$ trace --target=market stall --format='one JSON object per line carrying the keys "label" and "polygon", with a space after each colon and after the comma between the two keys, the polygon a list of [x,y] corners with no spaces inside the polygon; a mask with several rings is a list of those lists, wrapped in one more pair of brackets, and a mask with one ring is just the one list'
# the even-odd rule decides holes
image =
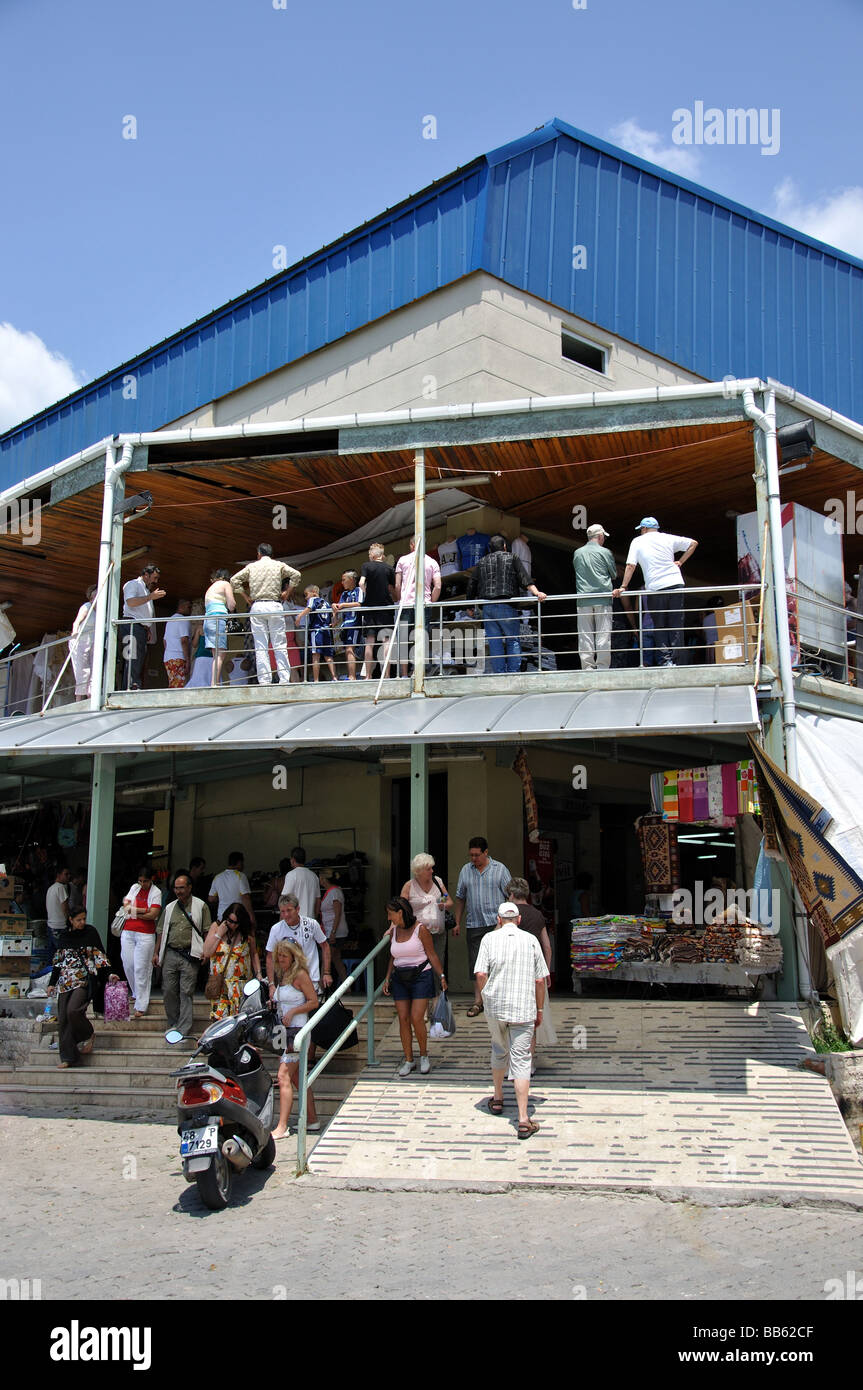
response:
{"label": "market stall", "polygon": [[[570,953],[574,991],[580,994],[584,978],[663,984],[691,984],[754,990],[763,977],[782,970],[782,949],[769,910],[760,910],[761,896],[749,887],[754,867],[746,869],[742,849],[744,819],[758,832],[752,817],[759,810],[752,760],[737,763],[668,771],[651,777],[651,811],[639,817],[634,825],[641,857],[645,901],[643,915],[612,913],[571,920]],[[749,881],[741,893],[735,880],[742,874]]]}

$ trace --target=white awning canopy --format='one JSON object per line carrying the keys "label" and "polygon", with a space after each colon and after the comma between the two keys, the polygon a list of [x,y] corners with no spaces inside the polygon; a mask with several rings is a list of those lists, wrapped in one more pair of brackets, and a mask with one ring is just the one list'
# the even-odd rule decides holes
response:
{"label": "white awning canopy", "polygon": [[0,755],[168,752],[270,748],[355,748],[417,743],[450,744],[457,742],[527,742],[553,738],[614,738],[745,732],[759,727],[755,691],[750,685],[651,689],[388,699],[377,705],[365,700],[201,707],[107,710],[100,712],[68,710],[48,717],[17,717],[0,721]]}

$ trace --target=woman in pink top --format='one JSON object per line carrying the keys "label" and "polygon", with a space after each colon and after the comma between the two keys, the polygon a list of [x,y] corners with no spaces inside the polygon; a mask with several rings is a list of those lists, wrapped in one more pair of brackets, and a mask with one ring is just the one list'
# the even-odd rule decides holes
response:
{"label": "woman in pink top", "polygon": [[390,899],[387,906],[391,945],[391,955],[383,988],[385,994],[392,992],[398,1015],[400,1036],[406,1062],[399,1068],[399,1075],[405,1077],[416,1067],[413,1057],[413,1036],[415,1032],[420,1054],[420,1073],[428,1074],[430,1067],[427,1051],[427,1031],[425,1015],[428,1001],[434,994],[434,972],[440,973],[444,989],[447,985],[432,939],[426,927],[416,920],[410,904],[404,897]]}

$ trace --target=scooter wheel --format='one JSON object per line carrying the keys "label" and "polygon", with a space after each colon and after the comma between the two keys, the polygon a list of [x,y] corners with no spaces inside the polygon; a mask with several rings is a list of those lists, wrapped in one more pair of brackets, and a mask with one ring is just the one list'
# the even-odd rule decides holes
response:
{"label": "scooter wheel", "polygon": [[251,1166],[257,1169],[264,1169],[272,1167],[275,1161],[276,1155],[276,1144],[271,1134],[266,1145],[259,1155],[252,1160]]}
{"label": "scooter wheel", "polygon": [[205,1206],[211,1210],[222,1210],[227,1207],[230,1196],[232,1176],[232,1168],[220,1149],[213,1157],[208,1168],[196,1174],[196,1182],[198,1193]]}

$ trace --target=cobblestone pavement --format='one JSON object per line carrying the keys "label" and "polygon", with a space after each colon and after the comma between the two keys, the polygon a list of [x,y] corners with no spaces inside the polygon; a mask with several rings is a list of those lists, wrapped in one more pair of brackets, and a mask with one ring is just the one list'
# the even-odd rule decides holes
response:
{"label": "cobblestone pavement", "polygon": [[266,1175],[250,1171],[236,1181],[233,1207],[222,1213],[207,1212],[181,1176],[175,1131],[170,1124],[0,1116],[0,1176],[5,1194],[1,1278],[41,1279],[43,1298],[100,1300],[226,1297],[473,1299],[825,1299],[825,1281],[863,1272],[863,1212],[756,1206],[726,1207],[664,1202],[654,1198],[529,1191],[487,1194],[340,1190],[322,1178],[293,1179],[289,1153]]}

